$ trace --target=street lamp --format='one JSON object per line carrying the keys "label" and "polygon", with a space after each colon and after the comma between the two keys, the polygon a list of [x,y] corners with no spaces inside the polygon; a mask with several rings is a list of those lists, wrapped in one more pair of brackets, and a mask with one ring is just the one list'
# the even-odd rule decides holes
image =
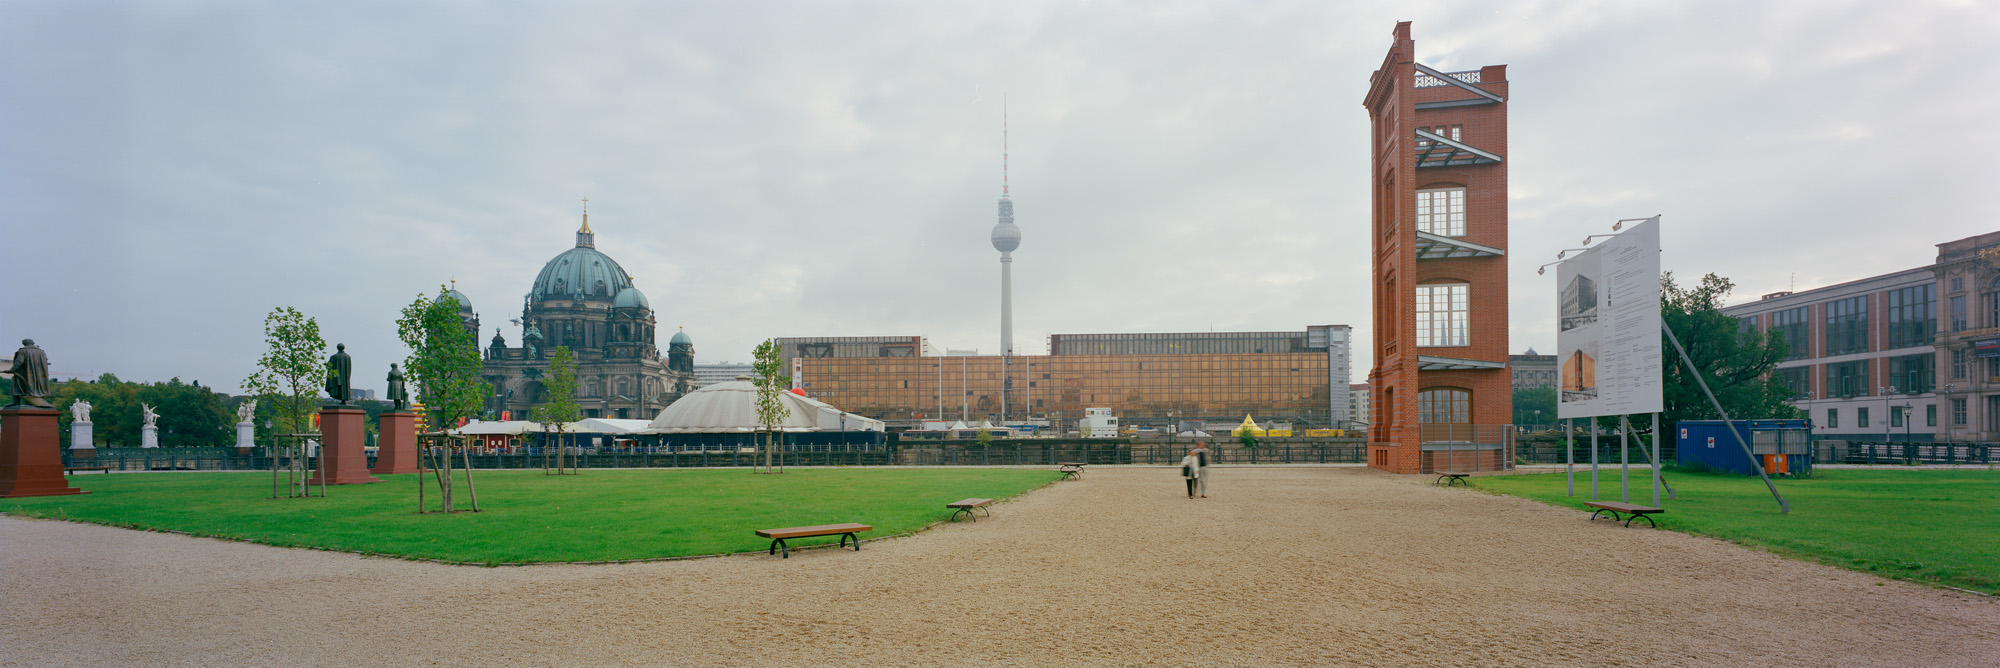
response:
{"label": "street lamp", "polygon": [[1950,395],[1955,386],[1949,383],[1942,386],[1945,403],[1943,410],[1943,430],[1946,437],[1946,442],[1948,446],[1952,441],[1952,405],[1950,401]]}
{"label": "street lamp", "polygon": [[1911,424],[1914,420],[1913,406],[1913,402],[1906,400],[1903,410],[1903,419],[1906,429],[1906,443],[1911,442]]}

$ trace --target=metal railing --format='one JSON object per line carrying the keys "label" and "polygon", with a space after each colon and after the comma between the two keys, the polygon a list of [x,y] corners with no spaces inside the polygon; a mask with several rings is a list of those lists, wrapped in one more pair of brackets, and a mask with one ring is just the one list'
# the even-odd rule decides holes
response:
{"label": "metal railing", "polygon": [[[1414,80],[1414,88],[1420,88],[1435,87],[1449,85],[1443,80],[1427,74],[1417,73]],[[1477,84],[1481,82],[1481,70],[1476,70],[1445,73],[1448,76],[1461,82]]]}

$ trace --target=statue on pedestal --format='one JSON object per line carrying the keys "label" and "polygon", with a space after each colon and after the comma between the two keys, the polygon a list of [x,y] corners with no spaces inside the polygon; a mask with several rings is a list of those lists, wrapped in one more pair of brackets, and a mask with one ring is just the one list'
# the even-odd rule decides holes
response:
{"label": "statue on pedestal", "polygon": [[32,339],[22,339],[23,346],[13,355],[11,368],[13,405],[28,405],[45,408],[55,408],[47,399],[50,395],[47,357],[43,350],[36,346]]}
{"label": "statue on pedestal", "polygon": [[86,423],[90,422],[89,416],[92,406],[89,402],[78,400],[72,404],[71,408],[73,416],[74,422]]}
{"label": "statue on pedestal", "polygon": [[393,411],[403,411],[407,407],[408,398],[404,376],[396,363],[392,363],[387,379],[387,397],[393,404]]}
{"label": "statue on pedestal", "polygon": [[352,365],[351,358],[345,351],[345,344],[337,344],[337,352],[328,359],[328,370],[329,374],[325,388],[328,394],[335,400],[338,405],[347,405],[351,397],[351,383]]}
{"label": "statue on pedestal", "polygon": [[238,406],[237,413],[240,423],[248,423],[252,422],[258,403],[256,399],[249,399]]}
{"label": "statue on pedestal", "polygon": [[142,402],[142,418],[144,427],[155,427],[158,415],[151,406]]}

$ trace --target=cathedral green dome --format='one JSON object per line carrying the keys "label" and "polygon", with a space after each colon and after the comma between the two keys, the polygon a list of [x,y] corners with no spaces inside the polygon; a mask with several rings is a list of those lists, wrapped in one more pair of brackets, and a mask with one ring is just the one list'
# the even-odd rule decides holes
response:
{"label": "cathedral green dome", "polygon": [[613,308],[638,308],[650,310],[650,305],[644,294],[635,287],[628,287],[617,293],[613,304]]}
{"label": "cathedral green dome", "polygon": [[529,302],[538,302],[549,299],[564,299],[610,301],[632,287],[629,276],[615,260],[591,247],[579,245],[560,254],[547,263],[535,280],[528,295]]}
{"label": "cathedral green dome", "polygon": [[470,315],[474,313],[473,307],[469,297],[453,288],[449,290],[445,293],[446,298],[455,299],[459,306],[458,310],[461,315]]}
{"label": "cathedral green dome", "polygon": [[674,336],[670,339],[670,345],[679,344],[685,344],[692,345],[692,339],[683,331],[677,331]]}

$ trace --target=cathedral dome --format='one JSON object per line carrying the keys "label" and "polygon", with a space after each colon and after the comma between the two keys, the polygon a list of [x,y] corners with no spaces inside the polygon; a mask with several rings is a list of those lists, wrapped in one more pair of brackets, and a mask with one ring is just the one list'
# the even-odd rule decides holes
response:
{"label": "cathedral dome", "polygon": [[[629,275],[613,259],[591,247],[579,245],[560,254],[548,262],[534,281],[528,296],[529,302],[538,302],[549,299],[563,299],[609,301],[632,288]],[[637,299],[644,305],[644,297],[638,294]]]}
{"label": "cathedral dome", "polygon": [[458,310],[461,315],[470,315],[474,313],[473,307],[469,297],[453,288],[447,291],[445,297],[456,300],[459,306]]}
{"label": "cathedral dome", "polygon": [[692,345],[692,339],[682,331],[677,331],[674,336],[670,339],[670,345],[685,344]]}
{"label": "cathedral dome", "polygon": [[616,294],[613,304],[613,308],[638,308],[650,310],[650,305],[645,295],[635,287],[627,287]]}

